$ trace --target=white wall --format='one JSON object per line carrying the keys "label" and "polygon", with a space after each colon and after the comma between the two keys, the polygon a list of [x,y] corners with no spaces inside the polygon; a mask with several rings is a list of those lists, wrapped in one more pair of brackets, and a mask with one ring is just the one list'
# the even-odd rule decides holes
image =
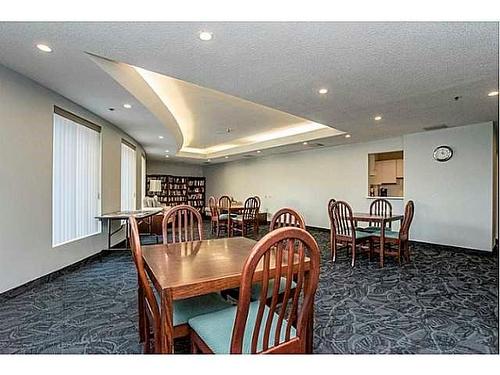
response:
{"label": "white wall", "polygon": [[[414,200],[416,213],[411,234],[413,239],[423,241],[491,251],[494,231],[492,219],[493,205],[493,127],[491,123],[454,128],[424,133],[412,134],[405,137],[406,179],[406,195]],[[433,151],[438,145],[449,145],[454,151],[453,158],[446,163],[435,162],[432,157]]]}
{"label": "white wall", "polygon": [[[308,225],[328,228],[327,202],[331,198],[349,201],[355,211],[367,211],[371,200],[366,198],[368,182],[368,153],[404,150],[405,164],[405,199],[415,200],[415,220],[412,226],[411,238],[422,241],[460,246],[491,251],[492,235],[492,124],[488,123],[406,136],[383,140],[251,159],[204,167],[204,173],[207,179],[207,196],[228,194],[242,200],[251,195],[259,195],[262,199],[262,207],[270,213],[286,205],[297,209],[304,215]],[[438,163],[431,158],[434,144],[450,144],[455,150],[455,157],[448,163]],[[404,201],[392,200],[393,211],[402,214]],[[443,188],[443,181],[447,178],[453,179],[453,185],[447,184]],[[465,230],[469,230],[469,235],[464,235]]]}
{"label": "white wall", "polygon": [[[0,65],[0,293],[71,264],[98,252],[107,246],[104,234],[93,236],[52,249],[52,152],[53,106],[56,105],[102,126],[102,212],[120,210],[120,150],[122,137],[137,146],[137,155],[144,151],[136,142],[115,127],[63,97]],[[140,176],[140,161],[139,159],[137,175]]]}
{"label": "white wall", "polygon": [[200,165],[196,165],[184,163],[178,163],[167,161],[147,160],[147,167],[146,165],[147,174],[167,174],[181,176],[190,176],[199,177],[203,176],[203,170]]}

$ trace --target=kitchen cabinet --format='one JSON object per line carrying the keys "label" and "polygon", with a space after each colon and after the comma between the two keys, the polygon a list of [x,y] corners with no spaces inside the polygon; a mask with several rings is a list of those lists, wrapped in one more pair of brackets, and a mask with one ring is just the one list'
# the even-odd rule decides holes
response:
{"label": "kitchen cabinet", "polygon": [[369,169],[369,176],[376,176],[376,169],[375,154],[369,154],[369,163],[368,161]]}
{"label": "kitchen cabinet", "polygon": [[404,166],[403,159],[397,159],[396,162],[396,177],[399,178],[404,178]]}

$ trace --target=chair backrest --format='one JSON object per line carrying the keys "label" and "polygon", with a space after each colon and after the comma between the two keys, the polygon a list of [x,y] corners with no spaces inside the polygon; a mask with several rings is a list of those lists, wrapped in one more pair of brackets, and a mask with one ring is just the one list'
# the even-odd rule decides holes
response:
{"label": "chair backrest", "polygon": [[218,207],[219,205],[219,212],[222,213],[228,213],[231,207],[231,203],[232,201],[230,197],[226,195],[219,197]]}
{"label": "chair backrest", "polygon": [[260,206],[258,200],[254,197],[250,197],[245,200],[244,204],[244,208],[242,214],[243,219],[246,220],[253,220],[257,217]]}
{"label": "chair backrest", "polygon": [[186,242],[198,240],[203,240],[203,223],[201,215],[199,211],[191,206],[187,205],[177,205],[168,210],[164,216],[162,223],[163,244]]}
{"label": "chair backrest", "polygon": [[347,202],[341,201],[337,201],[331,205],[329,212],[330,221],[333,231],[336,236],[351,237],[355,236],[355,228],[353,219],[352,210],[350,206]]}
{"label": "chair backrest", "polygon": [[[309,327],[308,321],[311,316],[315,293],[318,285],[320,255],[318,245],[312,236],[303,229],[286,227],[270,232],[259,241],[253,248],[243,268],[239,297],[231,343],[231,353],[304,353],[306,348],[306,339]],[[262,289],[259,301],[254,303],[250,311],[250,302],[252,286],[258,271]],[[270,302],[268,306],[268,289],[271,279],[275,280]],[[282,294],[281,305],[277,310],[279,294]],[[285,280],[284,290],[280,288],[281,279]],[[245,340],[245,334],[251,335],[251,340]],[[292,288],[292,280],[296,281],[296,287]],[[244,343],[250,343],[248,347],[243,348]],[[256,319],[248,319],[249,315]],[[247,323],[254,326],[246,327]]]}
{"label": "chair backrest", "polygon": [[219,211],[217,205],[216,198],[212,196],[209,197],[208,203],[212,219],[213,218],[218,218],[219,214]]}
{"label": "chair backrest", "polygon": [[283,227],[297,227],[302,229],[306,229],[305,221],[302,215],[298,212],[293,209],[289,208],[282,208],[275,213],[271,219],[270,226],[270,231]]}
{"label": "chair backrest", "polygon": [[[373,215],[377,215],[386,217],[391,216],[392,216],[392,206],[390,202],[388,200],[379,198],[380,199],[375,199],[370,205],[370,214]],[[378,222],[371,222],[370,224],[371,226],[380,227],[382,223]],[[388,222],[387,225],[390,229],[391,227],[391,222]]]}
{"label": "chair backrest", "polygon": [[[137,222],[134,216],[129,217],[129,222],[131,230],[130,240],[133,257],[137,272],[139,288],[141,288],[143,293],[145,306],[149,310],[154,322],[154,332],[157,336],[160,332],[160,327],[161,323],[159,306],[158,305],[148,277],[145,270],[144,265]],[[156,335],[154,342],[155,342],[155,352],[160,353],[159,343],[161,342]]]}
{"label": "chair backrest", "polygon": [[331,198],[328,203],[328,212],[329,212],[332,206],[336,201],[336,199],[332,198]]}
{"label": "chair backrest", "polygon": [[259,196],[256,196],[253,198],[257,199],[259,207],[260,209],[261,204],[261,200]]}
{"label": "chair backrest", "polygon": [[406,203],[404,216],[400,229],[399,236],[400,240],[408,240],[409,236],[409,229],[411,225],[414,215],[414,203],[411,199]]}

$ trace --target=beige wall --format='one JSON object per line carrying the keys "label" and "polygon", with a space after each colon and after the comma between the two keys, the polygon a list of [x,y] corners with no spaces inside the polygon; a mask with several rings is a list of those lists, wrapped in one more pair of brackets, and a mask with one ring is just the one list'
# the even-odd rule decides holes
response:
{"label": "beige wall", "polygon": [[190,176],[199,177],[203,176],[203,170],[200,165],[196,165],[184,163],[177,163],[168,161],[148,160],[146,166],[147,174],[167,174],[181,176]]}
{"label": "beige wall", "polygon": [[102,213],[120,209],[120,193],[121,139],[124,138],[137,146],[138,166],[137,175],[138,189],[140,185],[140,154],[143,150],[141,146],[117,128],[61,96],[0,65],[0,293],[76,262],[100,251],[106,246],[105,234],[93,236],[52,249],[52,152],[53,106],[56,105],[102,126]]}
{"label": "beige wall", "polygon": [[[402,213],[405,201],[411,198],[415,203],[415,220],[412,226],[411,237],[415,240],[492,251],[493,176],[492,147],[493,130],[492,123],[484,123],[439,131],[427,132],[378,141],[257,158],[204,167],[204,173],[207,180],[207,196],[228,194],[241,201],[251,195],[259,195],[262,199],[262,208],[269,213],[286,206],[298,209],[304,215],[308,225],[329,228],[326,205],[330,197],[348,201],[356,211],[367,211],[371,200],[367,198],[368,172],[368,153],[404,150],[405,168],[405,200],[393,200],[394,213]],[[439,163],[433,160],[432,151],[438,144],[449,144],[455,151],[453,159],[446,163]]]}

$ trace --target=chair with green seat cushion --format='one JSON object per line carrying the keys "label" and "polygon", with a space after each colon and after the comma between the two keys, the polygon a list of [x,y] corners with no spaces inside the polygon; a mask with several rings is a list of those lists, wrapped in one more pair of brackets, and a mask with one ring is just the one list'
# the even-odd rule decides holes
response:
{"label": "chair with green seat cushion", "polygon": [[[254,300],[258,300],[262,291],[262,284],[260,283],[256,283],[252,285],[251,294],[251,299]],[[268,290],[266,299],[272,297],[272,295],[274,287],[275,279],[270,279],[268,285]],[[280,281],[279,290],[279,294],[283,294],[285,290],[286,286],[286,278],[281,276]],[[291,283],[291,287],[293,290],[296,286],[296,282],[292,280]]]}
{"label": "chair with green seat cushion", "polygon": [[352,209],[348,203],[343,201],[336,201],[328,207],[331,231],[331,258],[334,263],[336,260],[337,244],[345,244],[351,248],[351,267],[354,267],[355,263],[356,249],[361,244],[368,242],[369,246],[369,257],[371,257],[372,249],[372,233],[357,230],[353,219]]}
{"label": "chair with green seat cushion", "polygon": [[[144,343],[144,352],[148,353],[152,352],[157,353],[161,352],[161,344],[160,335],[161,331],[160,304],[158,295],[154,292],[144,267],[144,261],[142,255],[142,249],[140,243],[138,227],[135,217],[131,216],[129,220],[131,231],[131,247],[138,277],[138,303],[139,323],[140,341]],[[184,336],[189,334],[187,323],[189,319],[197,315],[214,312],[231,306],[222,299],[220,295],[213,293],[183,300],[175,301],[173,305],[174,313],[173,311],[174,338]],[[200,236],[203,237],[202,231]]]}
{"label": "chair with green seat cushion", "polygon": [[[190,319],[192,352],[215,353],[249,354],[264,353],[303,353],[312,352],[312,310],[319,277],[319,248],[313,237],[303,229],[286,227],[270,232],[255,245],[244,265],[241,279],[240,294],[237,306]],[[276,284],[269,302],[266,298],[271,275],[283,276],[288,280],[297,280],[294,292],[291,287],[291,282],[285,283],[284,298],[278,305],[279,292]],[[257,274],[264,286],[258,301],[251,301],[251,288]]]}
{"label": "chair with green seat cushion", "polygon": [[[386,229],[384,233],[385,238],[399,239],[399,232],[387,229]],[[375,228],[371,231],[370,235],[375,236],[380,236],[381,231],[380,228]]]}
{"label": "chair with green seat cushion", "polygon": [[[226,309],[192,318],[189,321],[189,325],[211,350],[215,354],[229,354],[231,351],[231,338],[237,310],[236,305]],[[251,354],[251,349],[252,334],[256,321],[260,302],[256,301],[249,304],[248,319],[245,328],[242,352],[244,354]],[[276,327],[279,319],[279,315],[274,313],[272,319],[271,328],[268,343],[272,347],[275,339]],[[286,328],[288,322],[284,320],[280,330],[279,339],[280,343],[284,342],[286,337]],[[262,321],[266,321],[270,311],[269,306],[264,306],[264,311]],[[290,334],[290,338],[296,337],[296,330],[292,325]],[[262,351],[263,344],[260,340],[256,347],[258,352]],[[261,323],[259,334],[264,335],[265,326]]]}
{"label": "chair with green seat cushion", "polygon": [[[227,220],[228,218],[228,214],[226,213],[224,214],[220,214],[219,216],[219,220]],[[231,218],[235,218],[238,216],[235,214],[230,214]]]}

